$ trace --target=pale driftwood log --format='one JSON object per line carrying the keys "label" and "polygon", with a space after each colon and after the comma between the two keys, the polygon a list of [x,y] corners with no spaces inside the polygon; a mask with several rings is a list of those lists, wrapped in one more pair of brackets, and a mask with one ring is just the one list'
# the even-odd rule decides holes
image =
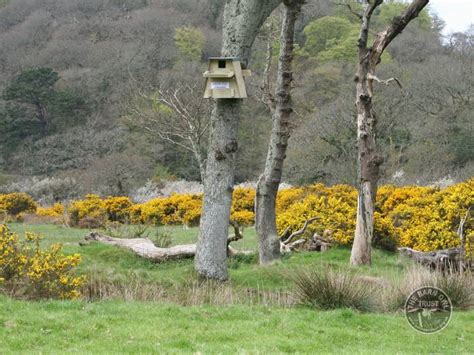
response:
{"label": "pale driftwood log", "polygon": [[460,268],[464,269],[470,267],[468,261],[463,259],[463,252],[462,248],[453,248],[440,250],[436,251],[426,252],[417,251],[407,247],[402,247],[397,249],[404,255],[413,259],[420,264],[435,270],[445,271],[452,270],[457,270]]}
{"label": "pale driftwood log", "polygon": [[[78,243],[82,246],[87,244],[92,241],[96,241],[105,244],[116,246],[130,250],[139,256],[148,259],[158,262],[195,257],[196,251],[196,244],[189,244],[179,245],[167,248],[156,247],[150,239],[146,238],[116,238],[97,232],[91,232],[85,238],[85,242]],[[293,241],[296,237],[303,235],[309,225],[319,217],[313,217],[305,222],[303,227],[299,230],[293,233],[283,241],[280,242],[280,249],[282,253],[292,252],[306,243],[306,239],[300,239]],[[244,250],[240,250],[233,248],[230,243],[243,239],[243,229],[236,223],[230,220],[230,224],[234,230],[234,235],[227,237],[227,256],[246,255],[251,255],[255,253],[254,251]],[[326,250],[333,245],[326,239],[322,240],[324,246],[317,251],[322,251]],[[310,244],[316,237],[321,238],[316,233],[310,241]],[[283,235],[289,235],[288,228]]]}
{"label": "pale driftwood log", "polygon": [[310,251],[316,251],[323,252],[333,247],[333,242],[329,235],[328,236],[326,232],[322,237],[315,233],[309,241],[307,249]]}
{"label": "pale driftwood log", "polygon": [[[196,244],[190,244],[178,245],[167,248],[162,248],[156,247],[150,239],[146,238],[115,238],[96,232],[92,232],[84,238],[87,242],[96,241],[105,244],[116,246],[130,250],[138,256],[158,262],[189,258],[193,258],[196,253]],[[228,245],[228,256],[243,255],[249,255],[253,253],[252,251],[244,251],[238,250]],[[243,237],[239,228],[235,224],[236,234],[228,238],[228,243],[242,239]]]}
{"label": "pale driftwood log", "polygon": [[131,250],[138,256],[157,261],[173,260],[194,257],[196,250],[196,245],[194,244],[179,245],[167,248],[162,248],[156,247],[150,239],[146,238],[135,238],[125,239],[112,237],[96,232],[92,232],[84,238],[87,241],[96,241],[105,244],[112,245]]}
{"label": "pale driftwood log", "polygon": [[[320,218],[318,217],[313,217],[305,221],[304,225],[300,230],[296,231],[288,236],[285,240],[282,241],[283,244],[286,244],[291,243],[291,242],[295,237],[300,236],[304,234],[308,226],[318,219]],[[288,233],[288,228],[283,234],[283,236]]]}
{"label": "pale driftwood log", "polygon": [[295,241],[292,240],[297,237],[302,236],[306,231],[309,225],[315,221],[319,219],[319,217],[313,217],[305,221],[304,225],[301,229],[291,233],[289,227],[283,232],[280,238],[280,253],[287,253],[293,251],[307,243],[306,250],[311,251],[317,251],[324,252],[333,247],[333,242],[331,236],[331,232],[328,230],[324,231],[323,238],[316,233],[308,240],[300,238]]}

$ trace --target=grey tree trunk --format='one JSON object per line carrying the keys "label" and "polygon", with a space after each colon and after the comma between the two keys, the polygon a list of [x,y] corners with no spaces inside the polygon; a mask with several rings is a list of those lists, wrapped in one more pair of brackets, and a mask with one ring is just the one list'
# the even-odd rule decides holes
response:
{"label": "grey tree trunk", "polygon": [[384,50],[397,35],[401,33],[411,20],[417,17],[420,11],[428,4],[429,0],[415,0],[398,16],[393,19],[386,29],[378,33],[371,47],[367,47],[370,22],[374,10],[383,3],[383,0],[374,0],[365,3],[363,13],[358,15],[361,20],[361,27],[358,42],[358,69],[356,77],[357,132],[358,152],[358,200],[355,236],[352,248],[351,259],[351,265],[366,265],[371,264],[371,247],[374,230],[374,215],[377,187],[380,166],[383,162],[383,158],[377,147],[376,140],[376,125],[377,121],[373,105],[373,81],[382,82],[375,75],[376,67],[379,63]]}
{"label": "grey tree trunk", "polygon": [[278,190],[282,175],[284,161],[291,131],[290,122],[292,110],[291,98],[292,68],[295,24],[304,0],[284,0],[285,7],[280,39],[280,51],[277,77],[276,98],[270,101],[275,103],[272,113],[272,128],[264,172],[257,185],[256,198],[256,220],[255,225],[258,238],[260,264],[268,264],[280,260],[280,242],[277,230],[275,204]]}
{"label": "grey tree trunk", "polygon": [[[200,225],[200,232],[196,250],[195,265],[196,271],[203,277],[221,280],[228,279],[227,262],[227,238],[234,180],[235,155],[238,149],[237,132],[239,126],[241,107],[241,100],[235,99],[217,99],[211,118],[211,122],[208,154],[204,187],[203,210]],[[260,27],[273,10],[280,4],[282,0],[227,0],[224,12],[224,21],[222,55],[230,57],[239,57],[242,63],[247,64],[251,48]]]}

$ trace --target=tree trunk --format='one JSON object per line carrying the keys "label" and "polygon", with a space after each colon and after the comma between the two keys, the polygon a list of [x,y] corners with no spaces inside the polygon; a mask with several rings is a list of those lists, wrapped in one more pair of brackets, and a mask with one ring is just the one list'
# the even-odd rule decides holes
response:
{"label": "tree trunk", "polygon": [[194,141],[194,139],[191,139],[191,143],[194,156],[198,165],[200,173],[201,182],[204,183],[206,174],[206,162],[203,156],[199,142]]}
{"label": "tree trunk", "polygon": [[47,111],[44,105],[39,102],[35,102],[34,104],[36,109],[36,117],[40,123],[41,125],[42,130],[44,134],[47,133],[49,124],[47,115]]}
{"label": "tree trunk", "polygon": [[[241,99],[217,99],[211,118],[209,145],[206,172],[204,187],[203,210],[200,225],[200,232],[196,250],[195,267],[197,272],[203,277],[221,280],[228,279],[227,264],[227,238],[234,180],[235,155],[238,149],[237,132],[239,126],[241,106]],[[222,55],[228,57],[239,57],[244,66],[248,63],[250,51],[260,26],[282,0],[227,0],[224,12],[224,21]]]}
{"label": "tree trunk", "polygon": [[272,129],[264,172],[257,185],[256,194],[256,221],[255,225],[259,244],[259,258],[260,264],[268,264],[280,259],[280,243],[277,230],[275,204],[278,190],[282,175],[283,166],[290,134],[290,120],[292,111],[291,98],[292,69],[295,23],[303,2],[302,0],[284,0],[285,10],[280,39],[281,44],[277,77],[276,98],[272,118]]}
{"label": "tree trunk", "polygon": [[352,249],[351,260],[352,265],[366,265],[371,263],[371,245],[373,237],[374,225],[374,213],[377,187],[377,183],[379,178],[379,167],[383,161],[382,157],[378,151],[376,143],[376,117],[372,107],[372,94],[369,89],[367,82],[368,68],[368,61],[367,52],[364,48],[359,50],[359,61],[356,104],[357,110],[357,120],[358,174],[358,197],[357,214],[355,236]]}
{"label": "tree trunk", "polygon": [[361,27],[358,42],[358,68],[356,79],[357,132],[358,160],[358,201],[356,227],[351,256],[351,265],[371,265],[371,247],[374,230],[374,213],[379,172],[383,159],[377,148],[376,139],[376,117],[373,107],[373,80],[380,81],[375,75],[375,70],[380,61],[384,50],[397,35],[401,33],[411,20],[417,17],[420,11],[428,4],[429,0],[414,0],[400,15],[393,18],[389,26],[384,30],[378,33],[371,47],[367,48],[370,21],[374,10],[383,3],[383,0],[373,0],[364,4],[364,10],[362,14],[357,14],[361,21]]}

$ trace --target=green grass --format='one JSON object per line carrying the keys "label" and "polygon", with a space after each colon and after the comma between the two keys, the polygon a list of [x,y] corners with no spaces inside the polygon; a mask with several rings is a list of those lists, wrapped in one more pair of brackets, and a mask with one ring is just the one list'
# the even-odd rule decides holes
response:
{"label": "green grass", "polygon": [[306,353],[324,352],[355,353],[363,352],[380,353],[414,352],[419,353],[453,353],[471,352],[474,344],[474,334],[471,329],[474,322],[474,312],[454,314],[449,327],[440,333],[432,335],[422,335],[411,329],[402,314],[385,315],[361,314],[348,310],[318,312],[302,308],[281,309],[277,308],[235,306],[227,307],[184,307],[162,304],[112,301],[91,303],[77,302],[36,302],[14,301],[0,297],[0,353],[17,352],[21,351],[29,353],[75,351],[86,352],[127,353],[173,352],[234,353],[238,352],[265,353],[295,352]]}
{"label": "green grass", "polygon": [[[138,276],[148,282],[154,282],[166,285],[172,285],[181,284],[194,277],[194,266],[192,260],[185,260],[162,263],[154,263],[135,256],[132,252],[115,247],[96,243],[80,247],[79,243],[89,231],[52,225],[39,225],[11,224],[10,228],[15,232],[33,231],[41,234],[45,237],[43,244],[49,244],[57,242],[64,244],[64,252],[69,253],[79,253],[84,257],[78,271],[86,273],[91,272],[102,275],[108,279],[124,279]],[[302,267],[321,268],[328,265],[334,268],[349,270],[350,249],[340,248],[323,253],[305,252],[293,254],[284,258],[282,263],[262,268],[258,264],[255,256],[239,257],[229,261],[229,268],[231,281],[234,287],[256,288],[270,290],[289,289],[288,280],[283,275]],[[368,275],[389,278],[399,277],[404,273],[407,261],[391,253],[375,250],[373,257],[373,268],[367,267],[360,268],[358,272]],[[173,245],[180,244],[193,243],[197,240],[198,228],[185,229],[181,227],[162,227],[149,230],[152,234],[159,230],[165,230],[173,235]],[[247,228],[244,232],[244,239],[232,244],[236,248],[251,250],[256,250],[256,237],[254,228]]]}
{"label": "green grass", "polygon": [[[474,348],[474,311],[455,313],[448,328],[436,335],[422,335],[411,329],[401,313],[382,314],[360,313],[347,309],[332,311],[318,311],[302,307],[284,307],[258,305],[204,306],[183,306],[165,303],[112,300],[91,302],[81,301],[49,301],[39,302],[14,300],[0,296],[0,353],[23,352],[31,353],[77,351],[81,352],[176,353],[237,353],[327,352],[350,353],[396,353],[405,352],[428,353],[468,353]],[[189,280],[196,280],[192,260],[155,263],[137,257],[127,250],[95,243],[80,247],[79,243],[89,231],[50,225],[11,224],[10,228],[15,232],[33,231],[44,235],[43,245],[62,242],[66,253],[80,253],[83,257],[79,272],[97,274],[105,280],[140,280],[164,287],[189,287]],[[278,264],[267,267],[258,267],[255,257],[240,257],[229,261],[232,288],[243,290],[250,288],[262,290],[291,290],[291,285],[284,275],[305,267],[314,269],[328,267],[355,272],[348,266],[350,250],[342,248],[322,253],[293,253]],[[375,250],[372,268],[363,268],[356,272],[389,279],[403,276],[408,262],[395,255]],[[197,228],[167,227],[173,237],[173,245],[195,242],[197,235]],[[256,249],[255,230],[248,228],[244,240],[234,244],[244,249]]]}

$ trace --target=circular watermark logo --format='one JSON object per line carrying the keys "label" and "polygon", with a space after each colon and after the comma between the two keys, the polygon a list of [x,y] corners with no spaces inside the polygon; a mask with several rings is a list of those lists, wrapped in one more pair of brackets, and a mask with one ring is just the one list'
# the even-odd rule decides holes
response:
{"label": "circular watermark logo", "polygon": [[406,317],[410,325],[415,329],[420,332],[428,334],[435,333],[447,327],[452,315],[452,306],[451,301],[444,291],[435,287],[427,286],[416,289],[416,290],[411,293],[407,299],[405,306],[405,311]]}

